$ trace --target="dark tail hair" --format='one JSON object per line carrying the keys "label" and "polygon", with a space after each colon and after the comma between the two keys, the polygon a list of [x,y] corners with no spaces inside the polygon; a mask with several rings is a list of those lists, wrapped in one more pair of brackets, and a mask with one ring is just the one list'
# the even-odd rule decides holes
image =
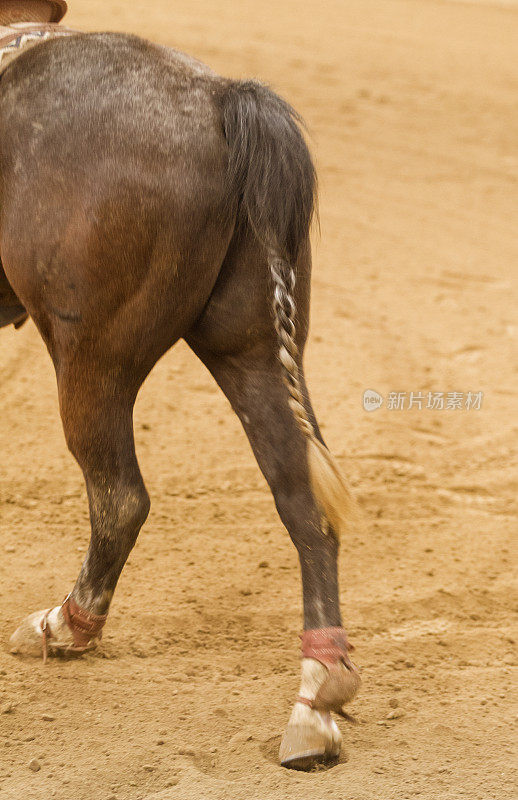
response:
{"label": "dark tail hair", "polygon": [[285,101],[265,86],[255,81],[229,82],[223,96],[223,126],[229,149],[227,181],[229,197],[239,200],[240,221],[246,220],[259,240],[267,247],[273,247],[289,262],[294,263],[301,245],[307,236],[315,207],[316,189],[316,174],[310,154],[300,129],[302,121],[296,111]]}
{"label": "dark tail hair", "polygon": [[308,413],[300,378],[301,360],[296,341],[295,265],[301,245],[307,240],[316,200],[316,175],[311,156],[301,132],[301,119],[289,104],[259,82],[228,82],[223,95],[223,126],[229,150],[227,181],[228,198],[232,206],[238,201],[238,223],[248,224],[265,248],[273,284],[273,317],[279,345],[279,357],[289,395],[290,406],[299,427],[307,438],[309,471],[314,495],[322,515],[338,537],[342,529],[356,519],[356,505],[332,455],[319,438]]}

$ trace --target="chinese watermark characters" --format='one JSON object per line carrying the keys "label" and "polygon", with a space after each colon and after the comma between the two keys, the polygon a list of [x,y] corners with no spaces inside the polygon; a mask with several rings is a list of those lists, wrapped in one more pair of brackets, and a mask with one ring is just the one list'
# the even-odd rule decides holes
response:
{"label": "chinese watermark characters", "polygon": [[364,410],[369,412],[378,410],[384,403],[388,411],[419,410],[448,411],[463,410],[481,410],[483,398],[483,391],[451,391],[447,392],[441,391],[389,391],[385,398],[376,391],[368,389],[364,391],[362,401]]}

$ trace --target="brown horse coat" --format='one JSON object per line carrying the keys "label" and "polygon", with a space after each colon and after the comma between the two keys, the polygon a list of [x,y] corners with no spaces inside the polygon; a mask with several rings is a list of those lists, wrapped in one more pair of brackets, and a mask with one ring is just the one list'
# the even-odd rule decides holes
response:
{"label": "brown horse coat", "polygon": [[56,371],[61,413],[67,444],[84,472],[90,508],[91,542],[68,605],[34,615],[15,642],[40,635],[51,650],[77,645],[79,625],[97,633],[103,622],[123,566],[149,511],[149,500],[135,455],[131,414],[138,390],[157,360],[180,338],[184,338],[210,370],[240,418],[283,521],[299,553],[303,584],[305,629],[318,631],[319,651],[332,653],[338,668],[327,676],[327,661],[317,682],[310,665],[319,662],[317,651],[309,650],[311,706],[301,704],[307,723],[293,722],[280,757],[287,764],[335,753],[339,734],[318,716],[319,698],[325,697],[325,714],[345,702],[357,687],[341,626],[337,576],[338,537],[353,509],[348,491],[320,435],[303,376],[302,354],[308,330],[310,278],[309,228],[314,206],[316,175],[294,111],[261,83],[228,81],[190,57],[128,35],[79,35],[40,43],[16,59],[0,78],[0,323],[19,320],[27,309],[48,347]]}

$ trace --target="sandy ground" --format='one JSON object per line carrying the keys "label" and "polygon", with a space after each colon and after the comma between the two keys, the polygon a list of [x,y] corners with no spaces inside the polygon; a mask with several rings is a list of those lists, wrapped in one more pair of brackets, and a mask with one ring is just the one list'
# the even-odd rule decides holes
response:
{"label": "sandy ground", "polygon": [[[302,622],[297,559],[235,417],[210,377],[184,345],[177,346],[157,366],[140,395],[136,413],[137,450],[153,503],[151,514],[121,579],[101,652],[71,663],[22,662],[8,654],[8,636],[24,614],[60,600],[73,584],[88,540],[87,508],[81,474],[65,448],[58,415],[53,369],[33,324],[0,332],[0,598],[2,613],[0,667],[0,800],[296,800],[480,799],[517,797],[513,752],[516,597],[513,593],[511,535],[516,532],[516,335],[516,214],[518,170],[516,92],[517,10],[489,5],[409,0],[326,0],[325,4],[286,0],[179,0],[144,3],[74,0],[68,23],[85,28],[136,31],[196,55],[226,75],[262,77],[290,100],[307,119],[321,182],[321,238],[315,237],[313,324],[307,362],[310,384],[327,439],[351,478],[366,516],[366,531],[342,542],[341,568],[343,612],[363,675],[363,690],[352,709],[360,724],[341,723],[345,746],[338,766],[306,775],[277,767],[276,751],[298,684],[298,634]],[[392,410],[386,406],[389,391],[485,392],[481,410]],[[375,389],[386,397],[382,409],[366,414],[361,401],[364,389]],[[41,764],[37,773],[27,767],[33,757]]]}

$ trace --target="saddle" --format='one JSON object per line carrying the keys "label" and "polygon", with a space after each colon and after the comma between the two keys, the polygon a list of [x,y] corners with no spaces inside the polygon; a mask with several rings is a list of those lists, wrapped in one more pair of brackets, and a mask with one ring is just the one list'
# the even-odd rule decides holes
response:
{"label": "saddle", "polygon": [[57,23],[63,18],[67,10],[67,2],[64,0],[0,0],[0,26],[8,26],[12,23],[21,22]]}
{"label": "saddle", "polygon": [[71,31],[58,25],[67,10],[67,3],[63,0],[0,0],[0,73],[5,69],[7,65],[23,51],[47,38],[69,34]]}
{"label": "saddle", "polygon": [[[67,11],[67,3],[63,0],[0,0],[0,77],[11,62],[28,49],[49,38],[71,35],[78,32],[58,24]],[[0,261],[0,328],[12,324],[18,329],[28,318],[27,312],[10,286]]]}

